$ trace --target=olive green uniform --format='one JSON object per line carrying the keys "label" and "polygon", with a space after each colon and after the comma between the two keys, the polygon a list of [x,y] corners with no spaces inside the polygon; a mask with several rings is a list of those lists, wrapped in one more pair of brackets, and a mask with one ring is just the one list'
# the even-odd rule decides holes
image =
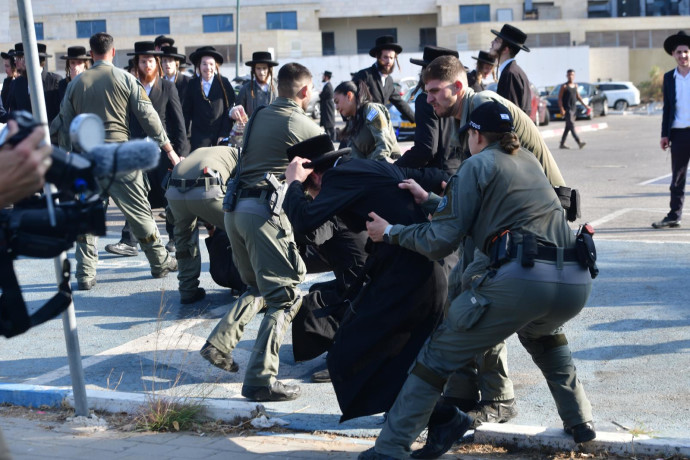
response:
{"label": "olive green uniform", "polygon": [[[399,458],[406,456],[413,441],[425,426],[448,377],[457,369],[470,365],[477,355],[517,332],[522,343],[544,375],[555,400],[560,417],[569,427],[592,420],[591,406],[577,377],[567,341],[560,331],[562,325],[582,311],[591,290],[591,279],[587,270],[574,261],[554,262],[538,258],[532,268],[524,268],[518,259],[511,259],[492,274],[488,270],[466,290],[452,300],[447,317],[418,355],[417,362],[398,396],[375,446],[377,452]],[[574,237],[566,221],[559,200],[545,176],[541,166],[530,152],[523,149],[510,156],[494,144],[464,162],[447,186],[446,195],[439,203],[431,222],[409,226],[394,225],[390,232],[390,242],[420,253],[432,259],[440,259],[458,247],[466,236],[471,236],[483,254],[488,253],[492,238],[508,228],[517,235],[522,231],[535,234],[540,243],[569,250],[574,248]],[[450,277],[457,284],[458,275]]]}
{"label": "olive green uniform", "polygon": [[201,261],[197,223],[197,217],[219,228],[224,228],[224,215],[222,204],[225,193],[225,184],[234,174],[237,163],[237,149],[230,147],[218,146],[212,147],[200,148],[192,152],[186,159],[175,166],[171,175],[171,182],[166,193],[166,197],[174,218],[176,253],[178,268],[179,293],[182,299],[193,297],[199,285],[199,278],[201,271]]}
{"label": "olive green uniform", "polygon": [[256,113],[250,133],[245,135],[245,147],[242,154],[239,198],[234,211],[225,214],[225,225],[233,251],[233,260],[249,289],[234,303],[209,336],[207,341],[223,353],[231,353],[241,338],[246,325],[265,304],[267,309],[254,345],[243,383],[249,386],[268,386],[273,384],[279,368],[279,349],[288,326],[301,306],[301,299],[297,286],[303,280],[306,270],[295,243],[291,225],[281,208],[279,216],[272,218],[269,203],[272,191],[263,178],[265,173],[271,173],[277,178],[284,173],[289,163],[286,151],[290,146],[323,133],[322,129],[315,124],[295,101],[279,96],[273,103]]}
{"label": "olive green uniform", "polygon": [[350,155],[355,158],[378,160],[393,160],[399,158],[401,154],[391,122],[389,113],[384,105],[376,103],[367,103],[361,108],[364,118],[364,123],[360,130],[355,135],[350,138],[349,146],[352,150]]}
{"label": "olive green uniform", "polygon": [[[105,129],[105,142],[112,143],[129,141],[129,112],[133,113],[146,133],[161,146],[170,143],[157,114],[142,85],[130,74],[105,61],[97,61],[94,65],[69,84],[58,115],[51,125],[51,131],[58,132],[59,146],[69,152],[72,148],[69,133],[70,124],[77,115],[84,113],[94,113],[103,121]],[[135,171],[112,181],[108,178],[100,180],[100,185],[120,209],[131,226],[131,232],[139,241],[150,264],[152,275],[157,276],[168,266],[170,257],[162,243],[147,197],[150,187],[142,171]],[[80,282],[95,278],[98,253],[95,246],[96,237],[92,235],[83,235],[78,238],[75,254],[77,263],[76,276]]]}
{"label": "olive green uniform", "polygon": [[[514,399],[513,385],[508,376],[507,351],[505,343],[501,342],[478,358],[479,376],[474,365],[457,370],[457,374],[450,378],[444,394],[450,397],[469,400],[477,399],[477,387],[481,388],[481,399],[485,401],[502,401]],[[527,115],[516,105],[492,91],[475,92],[471,88],[467,88],[463,98],[462,115],[456,126],[465,126],[469,121],[470,113],[477,107],[485,102],[496,101],[508,108],[514,121],[514,131],[523,147],[534,155],[540,163],[545,174],[552,186],[565,186],[565,182],[553,157],[537,127]],[[457,271],[449,275],[458,279],[449,279],[449,298],[453,298],[451,285],[456,287],[457,294],[488,267],[488,257],[475,248],[471,238],[467,238],[464,244],[464,251],[462,263],[463,271]],[[460,135],[456,129],[451,142],[469,154],[468,139],[468,131]],[[465,283],[460,283],[461,274]]]}

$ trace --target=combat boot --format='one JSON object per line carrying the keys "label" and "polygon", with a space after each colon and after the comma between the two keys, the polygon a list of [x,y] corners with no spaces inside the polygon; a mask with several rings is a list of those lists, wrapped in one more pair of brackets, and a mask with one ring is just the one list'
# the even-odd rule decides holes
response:
{"label": "combat boot", "polygon": [[514,398],[509,400],[499,401],[481,401],[475,410],[467,412],[474,419],[474,423],[473,427],[475,428],[482,423],[504,423],[515,417],[518,413]]}
{"label": "combat boot", "polygon": [[223,370],[234,373],[239,371],[239,365],[235,363],[231,355],[222,352],[210,343],[207,341],[200,351],[201,356],[213,365]]}
{"label": "combat boot", "polygon": [[261,402],[268,401],[286,401],[293,400],[299,397],[301,392],[300,387],[296,385],[284,385],[282,382],[276,381],[272,385],[262,386],[257,386],[243,385],[241,393],[243,396],[251,401]]}
{"label": "combat boot", "polygon": [[594,440],[596,437],[596,433],[593,425],[591,421],[569,427],[564,424],[564,430],[567,434],[572,435],[575,443],[582,443]]}
{"label": "combat boot", "polygon": [[423,448],[412,453],[410,457],[418,459],[434,459],[440,457],[450,449],[455,442],[461,438],[474,423],[472,417],[462,412],[454,406],[447,405],[441,410],[435,409],[436,417],[440,417],[442,411],[447,419],[442,424],[434,420],[434,424],[430,418],[427,440]]}

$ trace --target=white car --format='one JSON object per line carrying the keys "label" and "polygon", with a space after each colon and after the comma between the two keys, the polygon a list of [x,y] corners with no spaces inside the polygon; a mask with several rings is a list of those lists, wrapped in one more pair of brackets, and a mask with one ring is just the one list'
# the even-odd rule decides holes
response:
{"label": "white car", "polygon": [[640,104],[640,93],[633,83],[628,81],[620,81],[618,82],[603,82],[598,84],[599,90],[606,95],[608,101],[608,105],[616,110],[624,110],[630,106],[635,106]]}

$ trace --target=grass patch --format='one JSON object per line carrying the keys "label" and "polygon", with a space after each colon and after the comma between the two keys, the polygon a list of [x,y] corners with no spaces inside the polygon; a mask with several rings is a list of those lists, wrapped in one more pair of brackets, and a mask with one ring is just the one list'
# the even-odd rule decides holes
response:
{"label": "grass patch", "polygon": [[203,405],[199,402],[191,402],[187,400],[156,395],[155,397],[150,398],[148,403],[136,417],[134,422],[137,430],[163,432],[173,432],[189,430],[206,421],[206,419],[203,415]]}

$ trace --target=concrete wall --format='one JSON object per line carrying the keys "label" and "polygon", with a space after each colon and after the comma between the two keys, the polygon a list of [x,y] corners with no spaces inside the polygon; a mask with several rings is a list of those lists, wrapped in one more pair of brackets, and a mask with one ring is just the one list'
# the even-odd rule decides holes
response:
{"label": "concrete wall", "polygon": [[591,71],[591,81],[595,81],[599,80],[604,81],[610,80],[615,81],[628,81],[630,74],[630,54],[628,48],[602,47],[598,48],[589,48],[589,60]]}
{"label": "concrete wall", "polygon": [[676,67],[676,61],[662,49],[632,49],[630,52],[630,71],[629,80],[636,84],[650,79],[650,72],[653,66],[658,66],[663,73]]}

